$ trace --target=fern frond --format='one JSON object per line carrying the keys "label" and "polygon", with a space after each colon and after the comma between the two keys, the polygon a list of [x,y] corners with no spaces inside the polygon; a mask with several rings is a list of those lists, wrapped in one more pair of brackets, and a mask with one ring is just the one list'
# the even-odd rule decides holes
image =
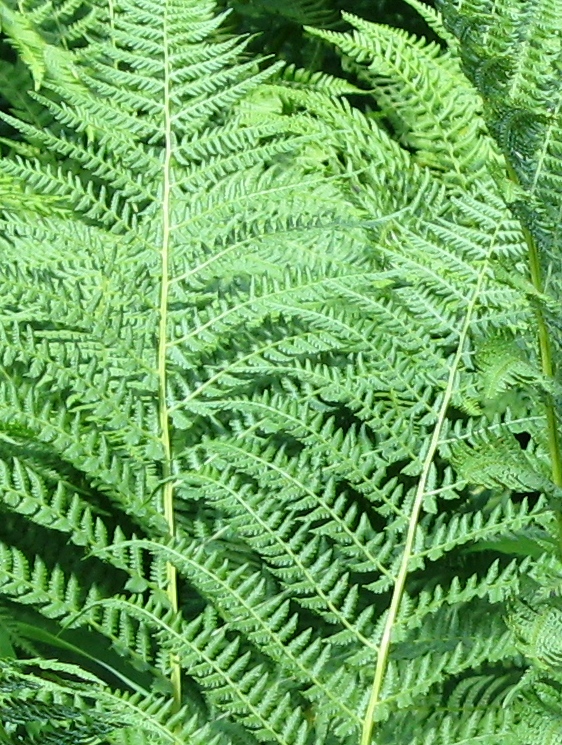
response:
{"label": "fern frond", "polygon": [[[92,26],[95,37],[77,87],[45,76],[32,100],[48,121],[3,114],[28,142],[0,163],[6,182],[25,184],[25,195],[56,200],[62,209],[35,221],[9,214],[0,263],[0,486],[2,493],[0,592],[20,634],[47,656],[76,655],[86,669],[95,643],[111,689],[89,680],[96,704],[119,728],[93,734],[117,743],[332,745],[376,741],[446,743],[510,736],[515,717],[501,708],[510,695],[520,713],[528,665],[505,619],[508,601],[539,586],[551,590],[556,570],[549,533],[560,490],[549,471],[544,415],[556,386],[536,370],[535,309],[551,288],[530,288],[523,276],[528,228],[506,202],[507,188],[497,174],[506,161],[485,130],[479,98],[462,74],[454,53],[352,17],[352,34],[318,33],[336,44],[365,72],[385,117],[358,112],[343,97],[355,88],[330,78],[268,68],[247,57],[247,41],[225,37],[212,5],[191,0],[124,0],[112,7],[111,23]],[[531,621],[531,643],[549,663],[557,659],[558,643],[546,644]],[[497,339],[507,340],[501,370],[488,352]],[[44,4],[34,2],[29,24],[49,24]],[[57,22],[69,29],[76,4],[62,4]],[[22,695],[26,727],[34,716],[27,690]],[[459,707],[476,708],[448,727]],[[68,709],[86,722],[79,700]],[[64,693],[52,687],[44,701]]]}
{"label": "fern frond", "polygon": [[[561,133],[560,124],[561,88],[559,70],[560,45],[557,21],[557,4],[551,0],[538,3],[524,3],[514,11],[509,2],[501,2],[491,10],[486,3],[476,2],[465,8],[450,2],[445,8],[445,22],[454,34],[467,37],[461,47],[461,54],[466,73],[482,95],[488,125],[507,159],[506,180],[513,184],[510,207],[524,227],[530,278],[539,297],[546,287],[553,298],[559,298],[559,287],[555,278],[559,273],[560,258],[558,249],[560,161],[559,157]],[[559,379],[554,358],[560,347],[559,322],[548,306],[536,301],[535,307],[542,372],[548,378]],[[562,486],[562,454],[558,433],[558,402],[550,397],[547,409],[550,454],[554,482]]]}
{"label": "fern frond", "polygon": [[438,46],[410,36],[405,31],[366,22],[350,14],[343,15],[355,28],[353,35],[324,31],[310,31],[319,37],[336,44],[351,62],[352,68],[368,86],[385,116],[389,121],[402,145],[414,151],[416,161],[440,173],[447,184],[458,184],[466,191],[475,181],[488,179],[487,171],[497,157],[492,141],[486,136],[478,99],[460,71],[456,58],[441,50]]}

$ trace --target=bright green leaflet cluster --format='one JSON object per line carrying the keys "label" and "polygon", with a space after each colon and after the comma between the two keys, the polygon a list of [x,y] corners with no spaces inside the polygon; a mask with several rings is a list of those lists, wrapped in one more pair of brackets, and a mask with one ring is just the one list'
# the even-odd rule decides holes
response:
{"label": "bright green leaflet cluster", "polygon": [[[13,112],[2,116],[22,137],[0,163],[0,492],[0,740],[7,743],[213,745],[551,745],[562,737],[561,471],[558,432],[560,328],[559,229],[562,132],[560,116],[561,0],[443,2],[442,15],[411,0],[443,41],[443,47],[348,15],[353,31],[309,30],[337,47],[359,85],[250,58],[245,40],[227,35],[212,3],[199,0],[113,0],[89,13],[80,2],[31,2],[1,5],[30,93],[9,89]],[[351,92],[378,104],[362,113],[345,99]]]}

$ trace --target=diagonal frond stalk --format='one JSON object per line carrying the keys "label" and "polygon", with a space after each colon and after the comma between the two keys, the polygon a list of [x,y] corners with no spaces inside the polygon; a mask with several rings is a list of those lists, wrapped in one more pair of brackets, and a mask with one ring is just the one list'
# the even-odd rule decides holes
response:
{"label": "diagonal frond stalk", "polygon": [[[375,726],[375,715],[378,706],[388,664],[392,639],[392,635],[404,593],[414,546],[416,531],[419,521],[426,492],[426,487],[447,416],[447,412],[455,390],[455,384],[477,303],[488,272],[488,260],[481,268],[468,306],[456,351],[449,373],[447,384],[437,418],[416,490],[401,561],[379,647],[374,678],[363,724],[360,745],[371,745]],[[496,233],[491,238],[490,254],[495,246]]]}

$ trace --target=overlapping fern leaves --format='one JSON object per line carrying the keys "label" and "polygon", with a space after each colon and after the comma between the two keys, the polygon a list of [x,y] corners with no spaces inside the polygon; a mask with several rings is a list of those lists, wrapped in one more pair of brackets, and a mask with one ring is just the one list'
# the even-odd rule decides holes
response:
{"label": "overlapping fern leaves", "polygon": [[[33,100],[50,114],[52,127],[6,117],[30,144],[2,162],[2,172],[49,213],[38,221],[15,209],[4,214],[1,254],[0,481],[2,500],[0,589],[4,611],[0,718],[8,741],[80,742],[92,737],[115,743],[267,743],[292,744],[527,742],[539,717],[545,744],[553,727],[552,686],[531,673],[529,649],[552,667],[559,652],[541,637],[541,621],[557,619],[534,602],[537,588],[552,589],[558,562],[550,539],[560,487],[552,475],[546,416],[557,384],[539,364],[535,336],[539,289],[525,277],[527,236],[506,198],[503,155],[486,130],[479,97],[463,75],[455,55],[350,16],[354,34],[318,33],[338,45],[371,88],[382,110],[374,116],[352,109],[342,96],[354,86],[289,70],[283,76],[244,56],[245,41],[224,37],[212,5],[193,0],[136,0],[109,5],[106,33],[92,21],[87,66],[68,90],[48,78]],[[494,368],[496,347],[507,362]]]}

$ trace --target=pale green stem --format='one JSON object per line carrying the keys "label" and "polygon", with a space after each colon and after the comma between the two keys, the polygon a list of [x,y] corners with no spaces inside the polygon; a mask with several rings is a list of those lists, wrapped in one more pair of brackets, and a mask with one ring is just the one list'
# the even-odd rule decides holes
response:
{"label": "pale green stem", "polygon": [[[170,211],[171,207],[173,135],[171,121],[170,76],[168,50],[168,40],[164,39],[164,65],[165,75],[164,98],[165,138],[166,143],[163,172],[163,187],[162,204],[163,226],[161,261],[161,284],[159,320],[158,372],[159,384],[159,414],[161,438],[164,453],[163,472],[164,487],[163,492],[163,510],[171,538],[175,535],[174,488],[171,477],[172,450],[167,397],[167,363],[168,307],[171,236]],[[178,711],[181,706],[181,666],[177,655],[172,654],[170,662],[171,670],[170,676],[173,692],[174,710]],[[178,613],[177,571],[174,565],[168,562],[167,567],[167,581],[166,592],[173,612]]]}
{"label": "pale green stem", "polygon": [[426,487],[446,419],[448,409],[455,387],[455,381],[460,365],[474,310],[486,276],[487,263],[480,272],[475,290],[469,304],[454,359],[449,372],[447,385],[427,453],[425,457],[412,508],[401,562],[395,584],[378,652],[373,684],[365,716],[360,745],[371,745],[374,730],[376,710],[380,703],[381,692],[388,664],[392,635],[401,602],[403,597],[415,540],[416,531],[426,492]]}

